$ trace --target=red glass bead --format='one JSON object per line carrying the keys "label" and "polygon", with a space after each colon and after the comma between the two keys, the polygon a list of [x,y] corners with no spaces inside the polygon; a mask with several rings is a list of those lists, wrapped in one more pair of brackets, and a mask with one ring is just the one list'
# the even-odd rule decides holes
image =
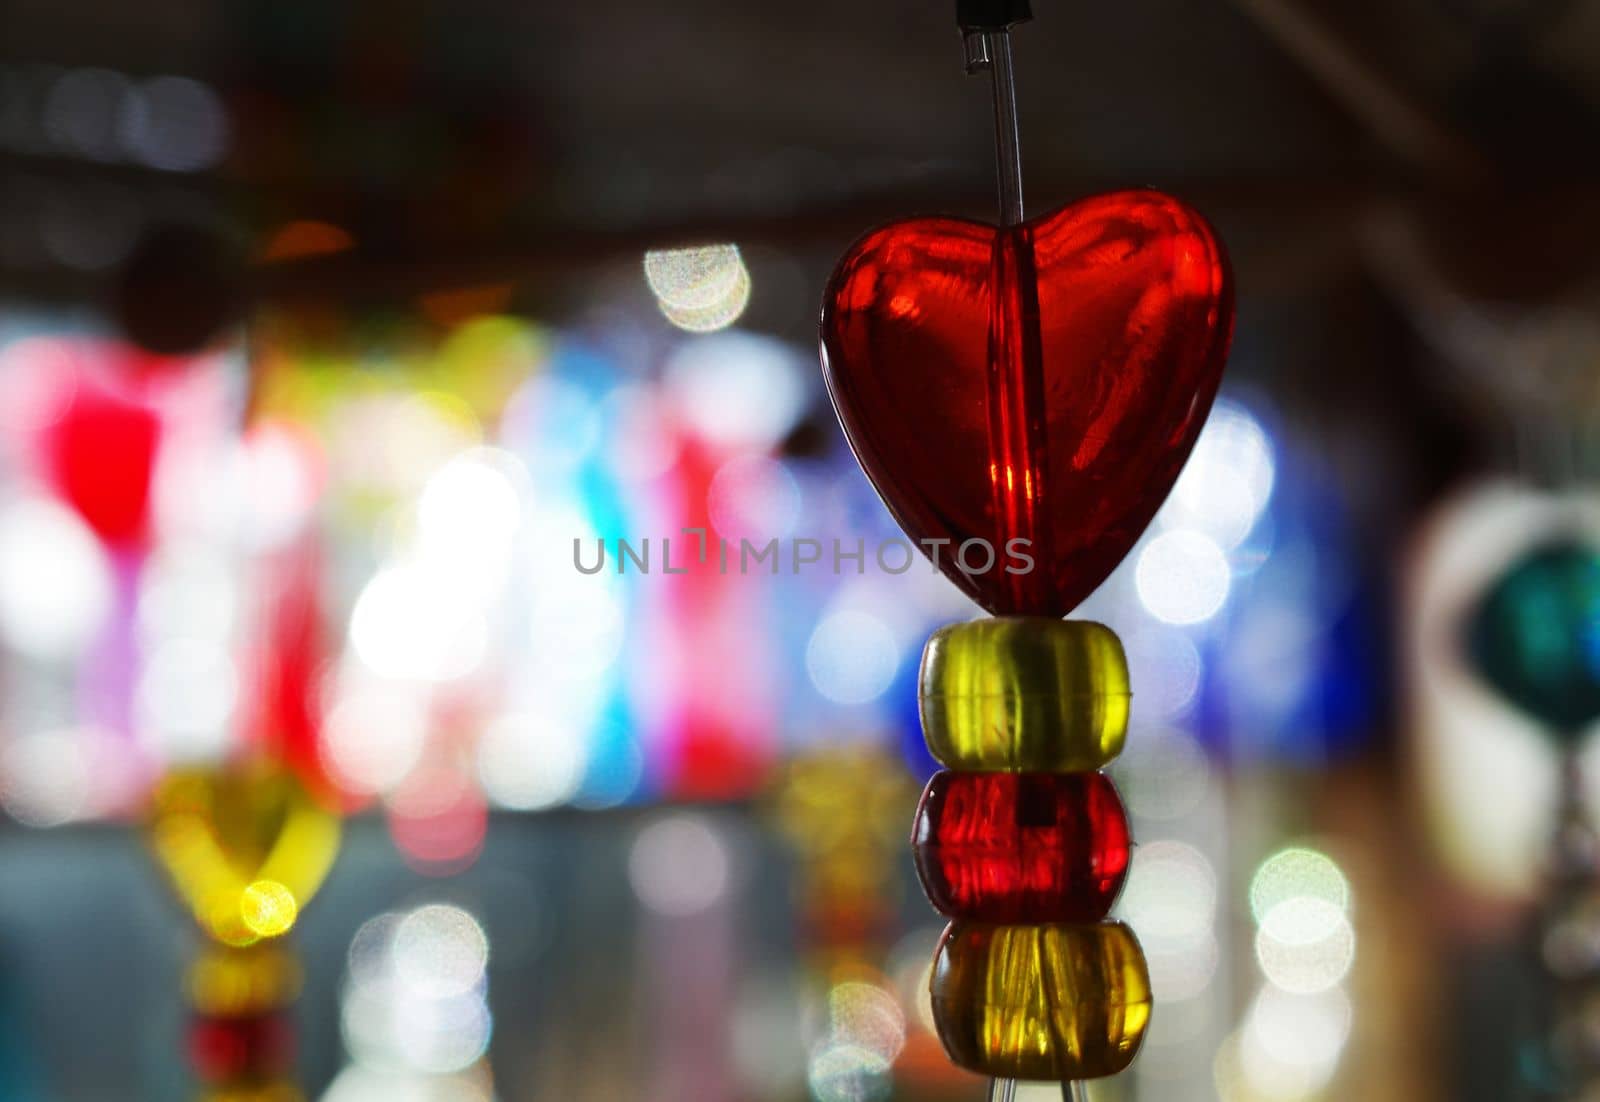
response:
{"label": "red glass bead", "polygon": [[948,917],[1001,924],[1098,922],[1108,913],[1127,875],[1130,853],[1130,830],[1125,810],[1113,782],[1102,773],[939,773],[932,778],[918,807],[912,839],[916,866],[926,894],[935,908]]}
{"label": "red glass bead", "polygon": [[1093,197],[1009,229],[944,217],[895,222],[859,240],[836,269],[825,295],[821,334],[824,371],[836,409],[857,457],[895,518],[957,585],[993,613],[1064,616],[1098,586],[1135,543],[1174,483],[1204,423],[1225,363],[1233,319],[1233,282],[1220,241],[1201,215],[1171,197],[1150,190]]}
{"label": "red glass bead", "polygon": [[218,1084],[275,1077],[286,1071],[293,1062],[294,1040],[292,1027],[287,1015],[277,1013],[248,1017],[197,1016],[191,1023],[189,1041],[190,1061],[198,1078],[204,1082]]}

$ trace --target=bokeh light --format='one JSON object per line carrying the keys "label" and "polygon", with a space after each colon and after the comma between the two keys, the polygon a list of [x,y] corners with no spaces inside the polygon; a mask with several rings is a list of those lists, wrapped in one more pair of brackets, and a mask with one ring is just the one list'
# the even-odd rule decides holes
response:
{"label": "bokeh light", "polygon": [[1226,603],[1231,583],[1231,569],[1224,553],[1215,541],[1201,533],[1188,530],[1174,530],[1160,534],[1150,541],[1139,554],[1135,575],[1138,595],[1146,610],[1158,620],[1175,625],[1199,624],[1213,617]]}
{"label": "bokeh light", "polygon": [[825,616],[814,630],[806,649],[806,668],[817,691],[830,700],[842,705],[858,705],[877,699],[887,690],[893,681],[901,660],[898,642],[888,626],[878,617],[863,611],[845,609]]}
{"label": "bokeh light", "polygon": [[443,999],[472,992],[483,982],[488,960],[489,944],[483,929],[472,915],[458,907],[447,904],[430,904],[418,908],[404,917],[396,927],[391,950],[395,975],[410,990],[427,999]]}
{"label": "bokeh light", "polygon": [[906,1020],[899,1003],[892,993],[874,984],[858,981],[846,981],[833,987],[828,994],[828,1012],[831,1040],[877,1053],[887,1064],[892,1064],[905,1044]]}
{"label": "bokeh light", "polygon": [[163,759],[178,762],[219,760],[229,734],[229,725],[238,703],[240,689],[238,670],[228,651],[216,641],[179,637],[163,643],[149,656],[135,688],[135,709],[141,733]]}
{"label": "bokeh light", "polygon": [[1126,807],[1138,818],[1157,821],[1181,819],[1199,807],[1212,792],[1211,765],[1204,749],[1196,738],[1184,731],[1169,728],[1141,731],[1139,737],[1130,741],[1123,755],[1113,766]]}
{"label": "bokeh light", "polygon": [[194,172],[214,167],[226,157],[231,141],[231,125],[224,105],[215,91],[198,81],[179,76],[159,76],[144,82],[128,101],[122,124],[122,141],[130,157],[150,167],[171,172]]}
{"label": "bokeh light", "polygon": [[281,883],[265,879],[251,882],[240,896],[241,916],[245,926],[253,933],[264,938],[278,937],[288,932],[294,925],[298,916],[298,904],[292,892]]}
{"label": "bokeh light", "polygon": [[729,244],[648,251],[644,259],[645,276],[662,313],[674,326],[690,332],[707,333],[726,328],[737,320],[747,307],[751,293],[750,275],[737,246]]}
{"label": "bokeh light", "polygon": [[490,952],[488,938],[476,917],[451,903],[426,903],[407,912],[380,914],[363,925],[351,941],[345,987],[341,996],[341,1022],[347,1048],[356,1064],[339,1081],[368,1082],[354,1072],[364,1070],[383,1076],[389,1086],[422,1092],[419,1097],[432,1098],[427,1092],[436,1088],[446,1098],[472,1080],[458,1077],[479,1063],[487,1050],[494,1023],[487,1002],[486,970]]}
{"label": "bokeh light", "polygon": [[643,828],[634,841],[628,857],[628,876],[636,896],[648,909],[667,917],[687,917],[707,910],[725,897],[730,888],[732,855],[723,836],[706,817],[687,812],[661,818]]}
{"label": "bokeh light", "polygon": [[323,720],[320,748],[324,763],[343,788],[355,794],[375,794],[391,791],[403,781],[422,758],[428,732],[423,701],[403,685],[357,676],[348,679],[353,683],[338,690]]}
{"label": "bokeh light", "polygon": [[1350,884],[1344,873],[1328,855],[1309,847],[1293,846],[1276,852],[1259,865],[1250,881],[1249,896],[1251,911],[1258,924],[1267,924],[1272,912],[1281,905],[1300,899],[1310,899],[1325,903],[1341,913],[1347,911],[1351,902]]}
{"label": "bokeh light", "polygon": [[806,405],[806,382],[813,369],[797,351],[771,338],[740,331],[730,331],[687,343],[674,352],[664,367],[663,385],[673,411],[708,441],[732,449],[768,448],[782,439],[798,421]]}
{"label": "bokeh light", "polygon": [[871,1050],[847,1043],[829,1043],[818,1048],[811,1058],[808,1069],[808,1082],[814,1102],[878,1102],[889,1097],[893,1087],[890,1064],[879,1054]]}
{"label": "bokeh light", "polygon": [[95,763],[91,752],[85,744],[85,733],[68,730],[48,730],[14,735],[0,745],[0,805],[16,821],[31,827],[53,827],[82,818],[91,808],[94,778],[91,771]]}
{"label": "bokeh light", "polygon": [[1348,917],[1342,911],[1323,900],[1300,896],[1275,906],[1257,932],[1255,948],[1257,960],[1266,977],[1283,990],[1298,994],[1312,994],[1325,991],[1342,981],[1350,971],[1355,958],[1356,937]]}
{"label": "bokeh light", "polygon": [[1257,420],[1241,406],[1225,399],[1217,402],[1159,518],[1162,527],[1194,529],[1213,539],[1223,550],[1232,550],[1244,541],[1269,503],[1276,475],[1276,464],[1270,439]]}
{"label": "bokeh light", "polygon": [[93,533],[73,511],[52,501],[37,498],[14,501],[0,507],[0,633],[10,647],[31,657],[60,660],[73,658],[89,645],[109,614],[113,598],[111,568]]}
{"label": "bokeh light", "polygon": [[1349,997],[1337,987],[1312,996],[1296,996],[1268,984],[1258,992],[1249,1010],[1238,1043],[1242,1072],[1256,1091],[1268,1098],[1303,1099],[1324,1088],[1332,1077],[1352,1028],[1353,1012]]}
{"label": "bokeh light", "polygon": [[364,587],[351,614],[349,634],[354,652],[372,671],[383,676],[428,681],[450,681],[476,671],[488,650],[488,627],[483,613],[458,593],[459,579],[416,562],[381,569]]}
{"label": "bokeh light", "polygon": [[489,798],[501,807],[527,811],[543,809],[571,801],[580,791],[589,761],[587,742],[576,728],[562,722],[559,716],[526,712],[501,715],[485,730],[478,743],[478,768],[480,780]]}

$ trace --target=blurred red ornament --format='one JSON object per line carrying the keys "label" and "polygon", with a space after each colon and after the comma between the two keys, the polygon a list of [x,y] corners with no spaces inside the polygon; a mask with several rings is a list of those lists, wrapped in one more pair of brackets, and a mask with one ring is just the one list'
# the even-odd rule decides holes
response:
{"label": "blurred red ornament", "polygon": [[912,838],[916,867],[931,904],[947,917],[1005,924],[1098,922],[1107,915],[1128,873],[1131,840],[1127,816],[1114,784],[1102,773],[940,773],[932,778],[919,805]]}
{"label": "blurred red ornament", "polygon": [[[1155,191],[1129,191],[1090,198],[1011,228],[941,217],[898,222],[869,234],[853,247],[835,271],[823,302],[822,345],[827,383],[851,445],[891,512],[913,540],[938,546],[934,561],[968,594],[995,614],[1065,615],[1096,588],[1133,546],[1169,492],[1204,423],[1225,363],[1233,322],[1233,282],[1221,243],[1201,214]],[[1032,569],[1007,549],[1012,540],[1035,561]]]}
{"label": "blurred red ornament", "polygon": [[141,545],[146,535],[151,484],[160,432],[160,419],[154,410],[82,383],[61,418],[50,429],[46,444],[50,466],[60,493],[109,546],[125,547]]}
{"label": "blurred red ornament", "polygon": [[259,1080],[278,1076],[288,1070],[294,1060],[294,1035],[287,1016],[278,1012],[263,1015],[242,1017],[197,1016],[190,1025],[189,1050],[191,1064],[198,1079],[208,1083],[229,1083],[241,1080]]}

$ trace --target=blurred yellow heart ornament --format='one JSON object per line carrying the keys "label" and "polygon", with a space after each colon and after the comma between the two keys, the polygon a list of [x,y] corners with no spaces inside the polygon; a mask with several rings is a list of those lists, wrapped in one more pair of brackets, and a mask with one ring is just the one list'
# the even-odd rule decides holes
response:
{"label": "blurred yellow heart ornament", "polygon": [[288,768],[272,762],[251,761],[176,770],[166,775],[155,792],[149,830],[153,850],[197,922],[208,935],[227,946],[243,946],[288,933],[301,910],[319,888],[337,855],[342,832],[339,817],[319,803]]}

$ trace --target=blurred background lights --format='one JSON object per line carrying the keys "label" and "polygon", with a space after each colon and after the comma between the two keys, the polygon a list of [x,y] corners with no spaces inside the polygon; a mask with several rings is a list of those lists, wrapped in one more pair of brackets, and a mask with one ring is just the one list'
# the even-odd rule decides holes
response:
{"label": "blurred background lights", "polygon": [[52,85],[44,105],[44,122],[46,131],[55,146],[64,152],[95,160],[113,160],[120,152],[118,137],[119,122],[130,106],[132,86],[126,77],[106,69],[86,68],[64,72]]}
{"label": "blurred background lights", "polygon": [[584,388],[565,378],[539,375],[526,382],[508,403],[504,421],[511,426],[527,426],[535,445],[527,450],[526,457],[535,473],[547,482],[559,475],[572,473],[600,447],[603,435],[603,417],[600,408]]}
{"label": "blurred background lights", "polygon": [[1352,1026],[1353,1012],[1349,997],[1337,987],[1309,997],[1290,994],[1269,984],[1260,990],[1251,1006],[1238,1039],[1240,1068],[1252,1087],[1269,1098],[1298,1099],[1313,1095],[1328,1084],[1336,1070]]}
{"label": "blurred background lights", "polygon": [[399,1014],[396,1031],[407,1054],[407,1063],[422,1072],[438,1075],[461,1071],[475,1064],[487,1051],[492,1025],[491,1014],[483,999],[472,996],[410,1004]]}
{"label": "blurred background lights", "polygon": [[31,498],[11,502],[0,508],[0,633],[12,648],[31,657],[61,660],[77,656],[94,638],[109,613],[112,601],[111,567],[93,533],[71,509],[50,500]]}
{"label": "blurred background lights", "polygon": [[324,718],[320,748],[324,762],[342,786],[357,794],[385,793],[400,784],[421,758],[427,733],[423,702],[400,685],[373,681],[340,691]]}
{"label": "blurred background lights", "polygon": [[418,765],[386,799],[390,837],[412,868],[429,876],[450,875],[471,865],[481,851],[487,831],[487,805],[473,778],[448,759],[441,758]]}
{"label": "blurred background lights", "polygon": [[1258,924],[1265,924],[1274,910],[1281,905],[1302,899],[1324,902],[1342,914],[1349,909],[1351,897],[1348,879],[1336,863],[1324,853],[1308,847],[1294,846],[1276,852],[1261,863],[1251,879],[1249,893],[1251,912]]}
{"label": "blurred background lights", "polygon": [[566,803],[576,796],[582,784],[588,760],[587,743],[579,731],[552,715],[519,711],[498,717],[484,732],[478,744],[478,774],[486,793],[496,805],[515,810],[538,810]]}
{"label": "blurred background lights", "polygon": [[218,94],[206,84],[187,77],[164,75],[140,81],[106,68],[61,69],[35,66],[8,72],[1,87],[7,110],[0,114],[0,143],[22,153],[51,153],[101,162],[126,161],[169,172],[197,172],[216,167],[229,153],[232,129],[226,108]]}
{"label": "blurred background lights", "polygon": [[230,574],[223,557],[204,545],[170,544],[149,559],[141,578],[137,613],[140,636],[151,645],[171,636],[220,641],[230,638],[238,615],[239,590],[236,578]]}
{"label": "blurred background lights", "polygon": [[1149,820],[1178,820],[1196,809],[1211,792],[1211,766],[1204,749],[1195,737],[1179,729],[1152,729],[1140,732],[1140,737],[1129,741],[1127,750],[1114,766],[1125,804],[1136,817]]}
{"label": "blurred background lights", "polygon": [[832,987],[828,996],[828,1011],[831,1039],[871,1051],[881,1056],[886,1063],[892,1064],[905,1044],[906,1032],[906,1019],[898,1001],[890,992],[874,984],[858,981],[848,981]]}
{"label": "blurred background lights", "polygon": [[195,80],[176,76],[160,76],[144,82],[129,102],[122,124],[122,142],[129,158],[156,169],[175,172],[193,172],[215,167],[228,153],[232,130],[223,102],[211,88]]}
{"label": "blurred background lights", "polygon": [[248,546],[259,551],[283,547],[299,534],[310,519],[319,487],[314,485],[310,449],[314,446],[287,425],[269,423],[257,426],[242,443],[238,451],[236,476],[242,484],[233,515]]}
{"label": "blurred background lights", "polygon": [[647,282],[663,315],[676,327],[690,332],[705,333],[727,328],[741,316],[748,304],[751,293],[750,276],[737,245],[721,244],[649,251],[645,254],[644,269]]}
{"label": "blurred background lights", "polygon": [[1257,870],[1250,884],[1250,906],[1258,926],[1255,949],[1258,963],[1269,981],[1285,991],[1310,995],[1330,989],[1343,980],[1355,960],[1356,936],[1348,915],[1351,901],[1348,879],[1331,857],[1308,847],[1290,847],[1267,858]]}
{"label": "blurred background lights", "polygon": [[759,455],[745,455],[730,460],[717,470],[708,492],[708,509],[714,530],[713,537],[719,536],[729,541],[730,563],[738,548],[738,540],[749,539],[758,549],[770,539],[788,537],[800,516],[801,504],[799,485],[786,465],[779,460]]}
{"label": "blurred background lights", "polygon": [[489,944],[482,928],[474,917],[460,908],[449,904],[431,904],[416,909],[402,919],[395,929],[392,950],[395,974],[408,989],[426,998],[437,999],[464,994],[474,990],[483,980],[488,962]]}
{"label": "blurred background lights", "polygon": [[804,1087],[807,1062],[805,1048],[794,1041],[803,1031],[801,1000],[794,981],[783,969],[761,972],[741,983],[734,1013],[728,1022],[731,1063],[745,1097],[799,1097]]}
{"label": "blurred background lights", "polygon": [[406,916],[401,912],[388,912],[373,917],[362,924],[352,938],[346,954],[346,965],[348,977],[353,984],[364,985],[375,984],[384,978],[391,964],[390,953],[396,929]]}
{"label": "blurred background lights", "polygon": [[0,447],[20,450],[29,439],[58,421],[70,406],[77,387],[74,349],[69,342],[53,337],[33,336],[0,343],[0,431]]}
{"label": "blurred background lights", "polygon": [[[358,1067],[381,1074],[391,1086],[420,1090],[420,1098],[452,1097],[459,1080],[434,1078],[455,1075],[475,1066],[487,1050],[492,1028],[485,977],[490,945],[482,927],[471,914],[451,904],[429,903],[402,914],[382,914],[363,925],[352,940],[341,1010],[342,1026],[347,1046]],[[341,1077],[329,1095],[356,1090]],[[352,1074],[355,1083],[369,1082]]]}
{"label": "blurred background lights", "polygon": [[[539,574],[536,580],[552,584],[535,584],[530,600],[524,669],[542,672],[541,680],[591,687],[617,662],[625,643],[627,625],[621,600],[611,576],[575,577],[569,558],[566,575]],[[570,703],[579,703],[585,695],[577,691],[567,694]]]}
{"label": "blurred background lights", "polygon": [[1243,407],[1223,399],[1215,405],[1189,459],[1159,517],[1163,527],[1195,529],[1210,537],[1224,550],[1232,550],[1244,541],[1269,502],[1275,478],[1275,462],[1270,441],[1261,426]]}
{"label": "blurred background lights", "polygon": [[673,352],[665,365],[663,382],[674,413],[709,442],[731,448],[767,448],[779,443],[797,423],[807,404],[806,383],[814,368],[791,347],[772,338],[741,331],[729,331],[686,343]]}
{"label": "blurred background lights", "polygon": [[220,756],[239,695],[238,672],[228,652],[216,643],[199,639],[177,638],[162,644],[151,654],[140,675],[135,689],[135,712],[142,732],[163,757],[171,762],[214,759]]}
{"label": "blurred background lights", "polygon": [[450,681],[475,671],[486,656],[488,628],[483,614],[457,591],[464,581],[442,570],[411,563],[383,568],[363,587],[350,617],[349,638],[355,653],[372,671],[384,676],[429,681]]}
{"label": "blurred background lights", "polygon": [[1221,665],[1238,702],[1267,715],[1282,714],[1301,700],[1319,673],[1319,649],[1324,643],[1324,630],[1315,612],[1288,600],[1261,600],[1244,611],[1236,627],[1234,642],[1222,655]]}
{"label": "blurred background lights", "polygon": [[1210,988],[1217,974],[1221,958],[1221,947],[1216,937],[1210,933],[1193,941],[1182,944],[1171,942],[1147,951],[1147,961],[1151,982],[1152,995],[1157,1002],[1166,1005],[1197,999]]}
{"label": "blurred background lights", "polygon": [[1222,549],[1207,535],[1192,530],[1173,530],[1162,533],[1147,543],[1138,557],[1135,576],[1138,595],[1146,610],[1158,620],[1175,625],[1197,624],[1212,618],[1226,603],[1231,583],[1231,569]]}
{"label": "blurred background lights", "polygon": [[817,1049],[809,1062],[807,1078],[812,1098],[817,1102],[880,1102],[890,1096],[893,1088],[890,1064],[880,1053],[846,1042],[824,1044]]}
{"label": "blurred background lights", "polygon": [[1139,846],[1134,853],[1129,876],[1117,909],[1147,947],[1159,951],[1163,946],[1196,946],[1209,939],[1217,897],[1217,882],[1213,866],[1199,850],[1185,842],[1162,840]]}
{"label": "blurred background lights", "polygon": [[806,649],[806,667],[814,687],[826,698],[840,705],[860,705],[880,698],[893,681],[901,660],[899,645],[894,635],[882,620],[866,612],[846,609],[826,615],[812,633]]}
{"label": "blurred background lights", "polygon": [[655,404],[656,400],[650,388],[638,383],[624,383],[612,389],[600,402],[601,415],[610,426],[608,452],[611,463],[619,478],[639,482],[646,482],[666,472],[676,462],[679,443],[671,429],[661,421]]}
{"label": "blurred background lights", "polygon": [[1165,628],[1146,628],[1128,634],[1124,642],[1131,682],[1141,687],[1130,701],[1134,714],[1144,721],[1167,720],[1185,713],[1194,701],[1199,691],[1204,667],[1198,648],[1185,634]]}
{"label": "blurred background lights", "polygon": [[0,804],[11,817],[27,826],[43,828],[57,826],[76,820],[89,810],[92,790],[91,758],[84,745],[85,738],[77,731],[56,730],[15,735],[0,745]]}
{"label": "blurred background lights", "polygon": [[1342,981],[1353,964],[1356,945],[1355,934],[1348,917],[1340,910],[1324,900],[1308,897],[1299,897],[1279,903],[1269,913],[1257,932],[1256,955],[1262,971],[1270,981],[1286,991],[1307,994],[1323,991]]}
{"label": "blurred background lights", "polygon": [[419,1078],[404,1072],[377,1069],[358,1065],[344,1069],[321,1097],[321,1102],[493,1102],[493,1092],[485,1077],[469,1075]]}
{"label": "blurred background lights", "polygon": [[1213,928],[1217,904],[1217,877],[1209,860],[1197,849],[1185,842],[1161,839],[1135,849],[1128,880],[1115,910],[1135,931],[1146,951],[1154,998],[1161,1002],[1174,1002],[1196,997],[1211,984],[1219,963],[1219,948]]}
{"label": "blurred background lights", "polygon": [[521,494],[516,478],[522,470],[514,456],[497,449],[477,448],[458,456],[428,479],[417,503],[418,554],[482,598],[492,595],[509,569],[513,539],[522,521]]}
{"label": "blurred background lights", "polygon": [[704,816],[690,813],[673,814],[650,823],[639,832],[628,854],[628,876],[636,896],[648,909],[669,917],[685,917],[705,911],[724,898],[728,891],[731,874],[731,856],[724,838]]}
{"label": "blurred background lights", "polygon": [[910,1022],[930,1033],[935,1029],[931,1000],[930,983],[933,957],[943,931],[943,926],[930,925],[912,930],[901,938],[888,956],[888,970]]}
{"label": "blurred background lights", "polygon": [[891,1069],[906,1041],[906,1020],[898,999],[886,989],[864,981],[845,981],[830,988],[827,999],[827,1023],[825,1035],[813,1051],[808,1066],[808,1083],[815,1102],[871,1102],[888,1097],[892,1087]]}
{"label": "blurred background lights", "polygon": [[240,897],[241,917],[246,927],[253,933],[264,938],[278,937],[288,932],[294,925],[298,916],[298,905],[294,894],[283,884],[270,880],[257,880],[245,887]]}

